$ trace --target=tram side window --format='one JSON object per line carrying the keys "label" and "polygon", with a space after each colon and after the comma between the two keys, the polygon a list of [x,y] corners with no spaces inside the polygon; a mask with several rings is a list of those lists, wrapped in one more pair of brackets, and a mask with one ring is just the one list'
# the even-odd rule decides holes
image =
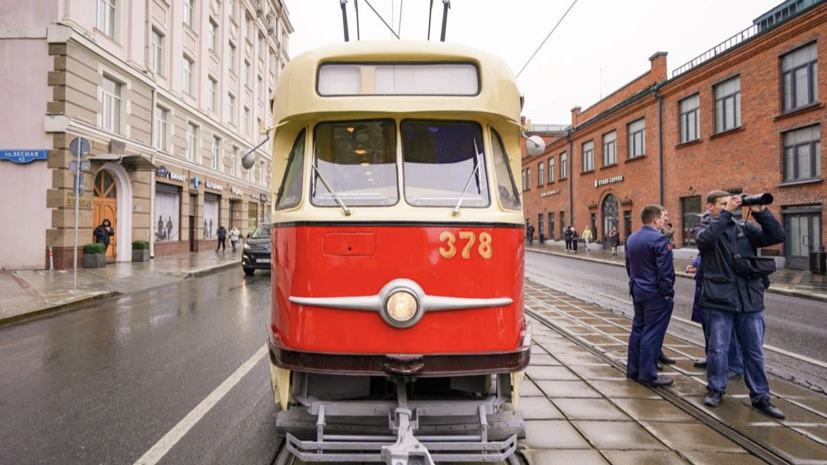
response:
{"label": "tram side window", "polygon": [[[353,121],[321,123],[316,126],[314,133],[315,152],[314,160],[321,175],[342,202],[347,206],[389,206],[397,203],[399,196],[398,189],[396,153],[396,126],[394,120],[374,120],[372,121]],[[314,171],[311,186],[311,201],[315,206],[337,207],[339,203]]]}
{"label": "tram side window", "polygon": [[436,121],[406,120],[401,123],[401,130],[406,201],[414,206],[454,207],[462,196],[462,208],[479,208],[488,206],[490,202],[481,126],[477,123]]}
{"label": "tram side window", "polygon": [[[492,130],[492,147],[495,173],[498,186],[498,191],[503,208],[510,210],[521,210],[521,203],[517,187],[512,174],[510,164],[500,136],[496,131]],[[550,170],[553,164],[549,164]]]}
{"label": "tram side window", "polygon": [[306,143],[305,130],[302,130],[295,141],[289,157],[288,164],[278,194],[278,198],[276,206],[276,210],[282,210],[295,207],[300,204],[303,188],[303,172],[305,147]]}

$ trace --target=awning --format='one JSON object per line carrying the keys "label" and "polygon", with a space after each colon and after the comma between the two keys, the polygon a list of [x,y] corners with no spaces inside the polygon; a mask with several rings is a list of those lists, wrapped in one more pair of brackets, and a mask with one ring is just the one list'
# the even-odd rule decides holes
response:
{"label": "awning", "polygon": [[89,157],[89,160],[103,163],[110,162],[121,163],[127,170],[138,171],[154,171],[158,168],[151,161],[150,157],[143,155],[129,155],[107,154],[101,154]]}

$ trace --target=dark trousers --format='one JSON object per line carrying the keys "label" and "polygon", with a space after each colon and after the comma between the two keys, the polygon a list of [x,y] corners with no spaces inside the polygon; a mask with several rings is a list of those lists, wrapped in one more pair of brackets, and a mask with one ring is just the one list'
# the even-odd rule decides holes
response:
{"label": "dark trousers", "polygon": [[729,363],[729,355],[732,337],[734,331],[741,346],[743,358],[743,368],[746,384],[750,392],[750,397],[753,402],[769,394],[769,386],[764,364],[763,343],[765,324],[763,312],[737,312],[706,309],[705,317],[709,333],[709,345],[707,357],[707,370],[708,388],[720,391],[725,391],[728,379]]}
{"label": "dark trousers", "polygon": [[572,241],[572,250],[576,252],[577,250],[577,240],[575,239],[573,240]]}
{"label": "dark trousers", "polygon": [[565,240],[566,250],[571,250],[572,246],[572,241],[570,240]]}
{"label": "dark trousers", "polygon": [[219,238],[216,250],[217,252],[220,248],[224,247],[223,248],[222,250],[226,251],[226,238],[223,239]]}
{"label": "dark trousers", "polygon": [[237,241],[235,240],[231,240],[232,250],[234,252],[236,251],[236,247]]}
{"label": "dark trousers", "polygon": [[658,378],[656,367],[658,358],[670,320],[674,305],[673,299],[656,299],[642,302],[634,301],[634,316],[632,324],[632,329],[629,340],[627,364],[627,375],[636,376],[642,381],[651,382]]}

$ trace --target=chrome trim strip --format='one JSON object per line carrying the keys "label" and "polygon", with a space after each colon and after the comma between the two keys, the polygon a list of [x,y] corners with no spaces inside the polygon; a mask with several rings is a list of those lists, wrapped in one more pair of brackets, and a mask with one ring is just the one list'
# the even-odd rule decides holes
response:
{"label": "chrome trim strip", "polygon": [[289,297],[290,302],[301,305],[351,310],[378,311],[382,311],[383,302],[379,295],[375,296],[349,297],[313,298],[295,297],[293,296]]}

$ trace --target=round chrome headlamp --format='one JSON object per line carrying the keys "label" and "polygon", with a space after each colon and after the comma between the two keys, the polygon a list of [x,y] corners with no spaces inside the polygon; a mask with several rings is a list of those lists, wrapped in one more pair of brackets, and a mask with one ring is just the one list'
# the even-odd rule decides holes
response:
{"label": "round chrome headlamp", "polygon": [[404,323],[414,318],[418,311],[419,303],[415,296],[407,290],[399,290],[392,292],[386,302],[386,311],[388,316],[396,322]]}

